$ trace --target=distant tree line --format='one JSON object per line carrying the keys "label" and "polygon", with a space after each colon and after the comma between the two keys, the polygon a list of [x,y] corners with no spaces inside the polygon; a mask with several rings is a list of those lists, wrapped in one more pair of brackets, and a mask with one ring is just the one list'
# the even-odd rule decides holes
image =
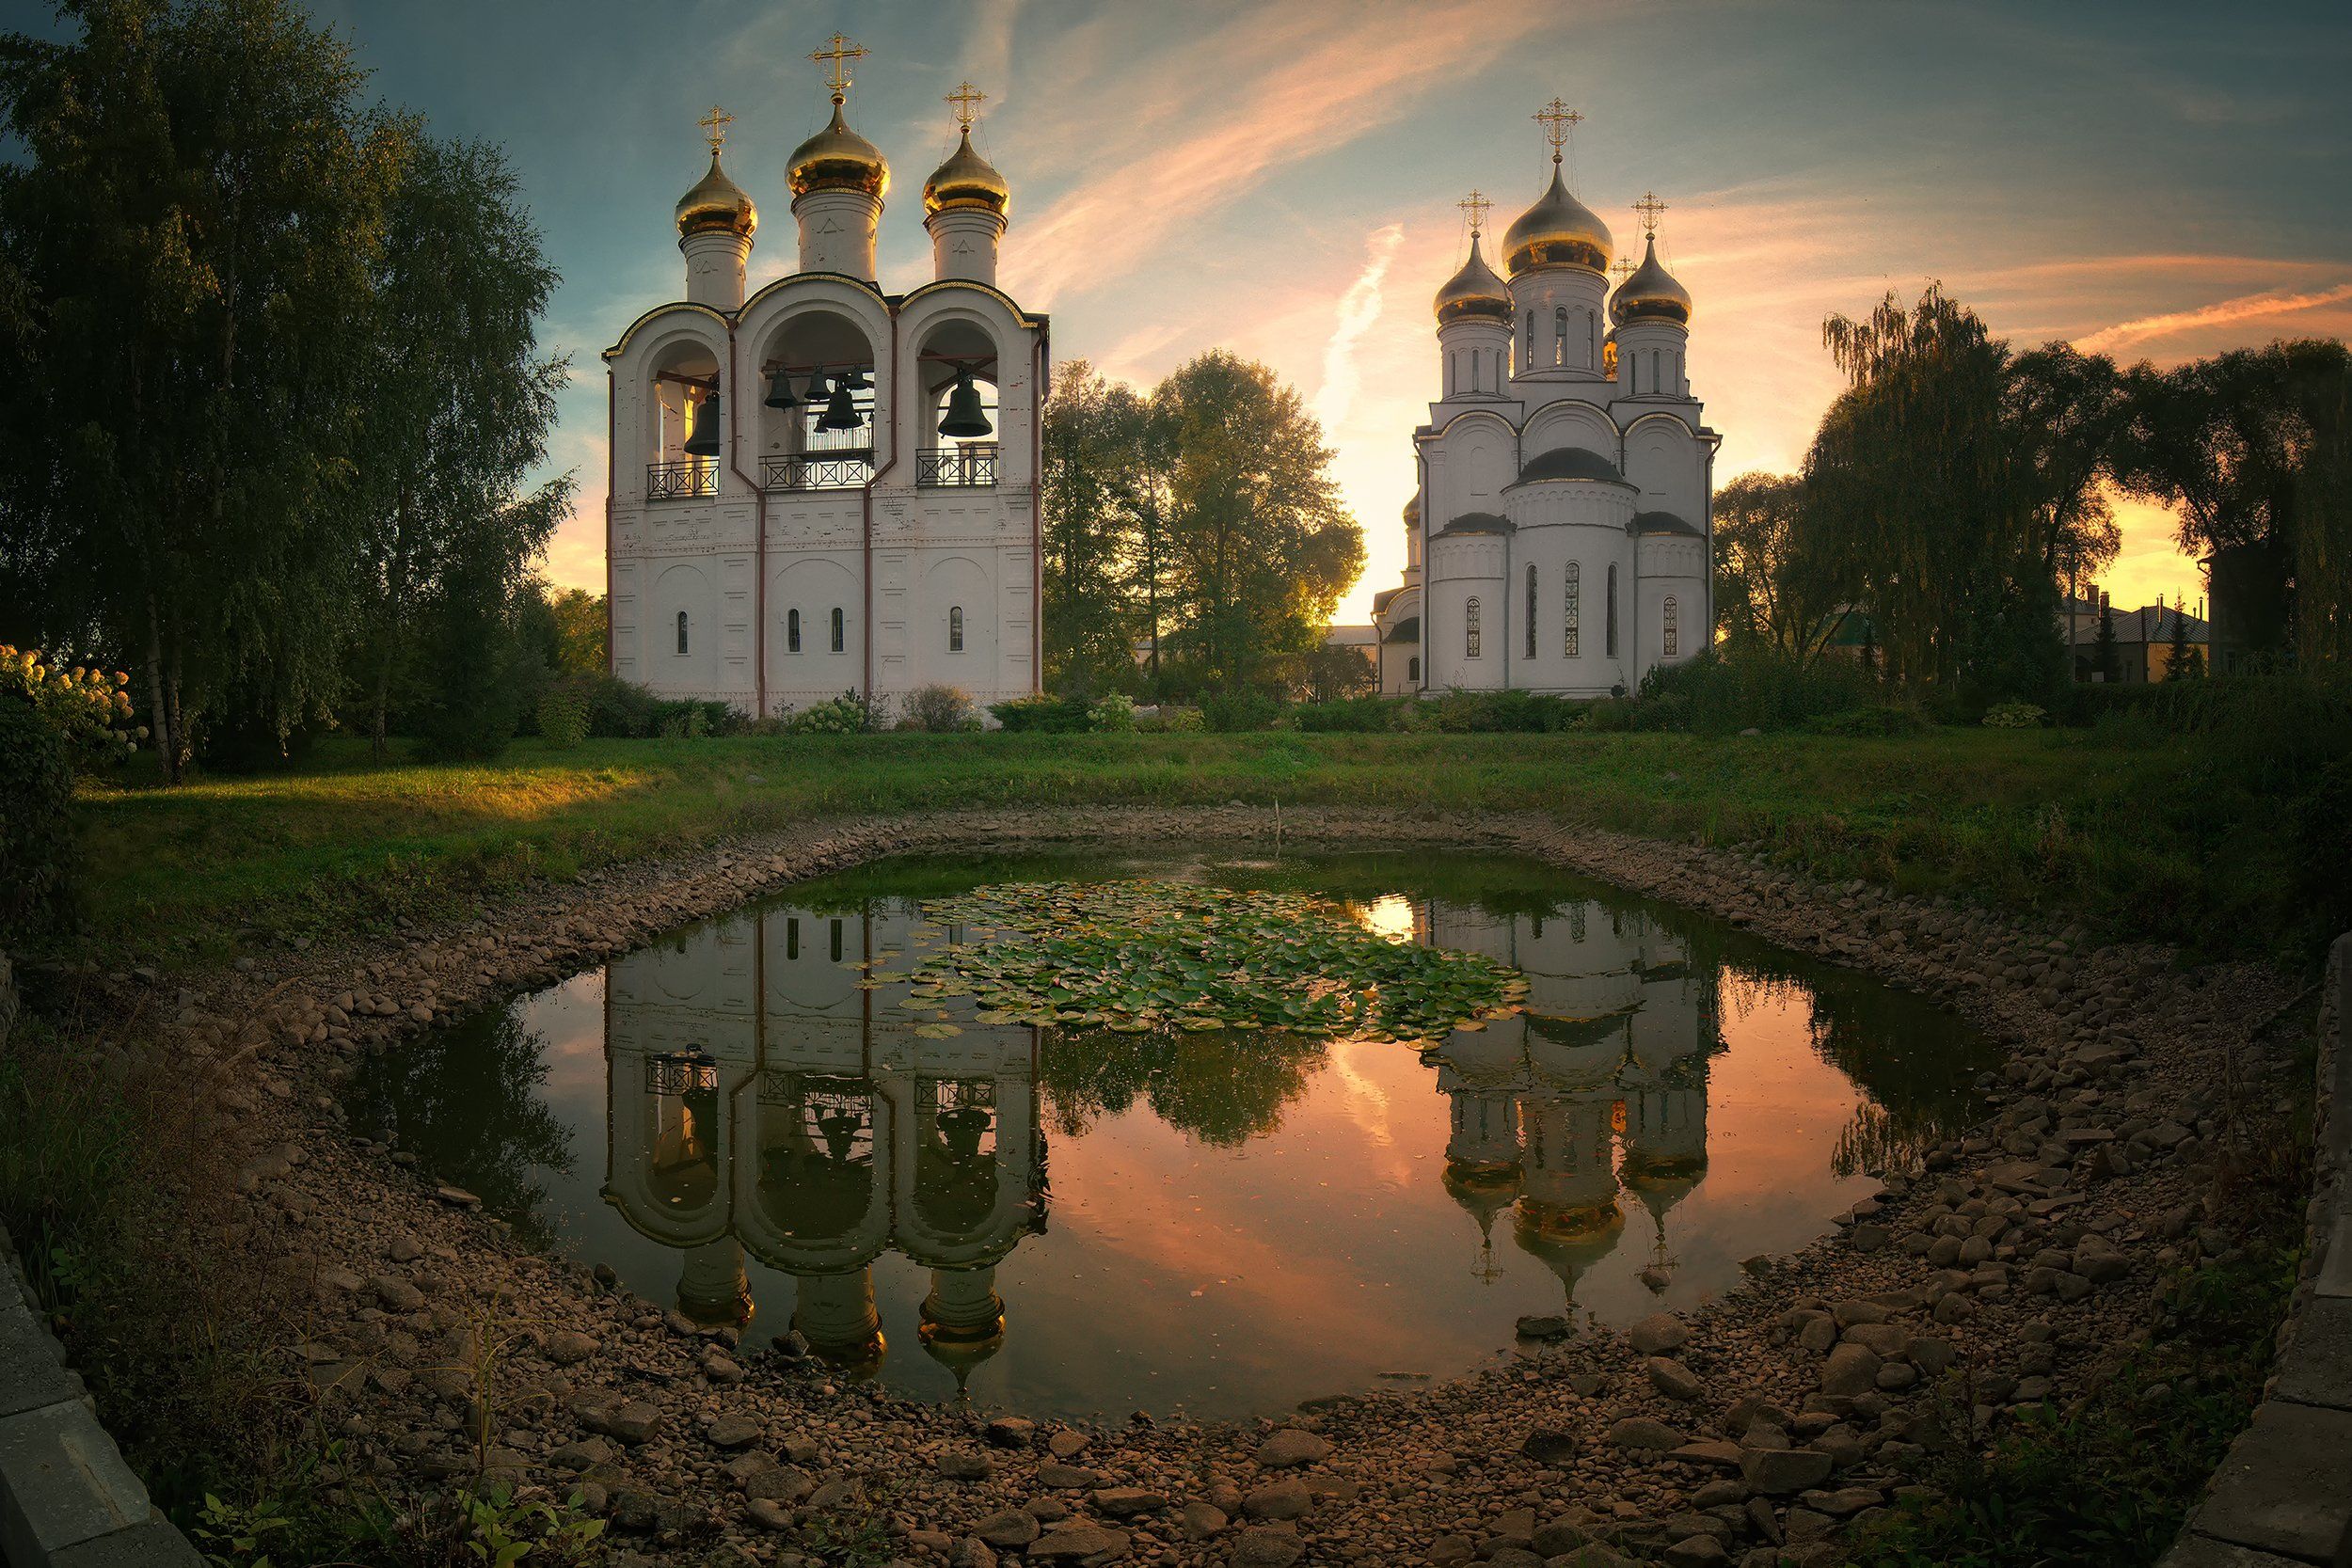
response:
{"label": "distant tree line", "polygon": [[436,138],[418,117],[363,100],[366,79],[346,46],[286,0],[72,0],[60,13],[79,33],[64,41],[0,36],[0,120],[22,152],[0,170],[0,335],[14,372],[0,383],[0,638],[122,668],[170,779],[200,748],[266,752],[331,719],[382,738],[400,722],[447,754],[480,754],[503,743],[531,698],[522,673],[563,659],[564,608],[539,590],[530,570],[572,499],[573,479],[526,483],[543,459],[566,360],[540,351],[537,322],[558,279],[499,149]]}
{"label": "distant tree line", "polygon": [[1891,293],[1867,319],[1830,318],[1823,341],[1849,383],[1824,415],[1799,474],[1745,474],[1717,494],[1718,620],[1725,649],[1813,657],[1862,618],[1861,653],[1898,681],[1951,685],[1986,700],[2040,696],[2067,678],[2059,595],[2087,586],[2115,560],[2121,543],[2106,498],[2115,493],[2162,503],[2178,513],[2182,548],[2208,562],[2216,617],[2235,647],[2261,662],[2341,661],[2352,653],[2352,487],[2347,486],[2347,400],[2352,362],[2336,341],[2280,341],[2159,371],[2146,363],[2127,369],[2058,341],[2021,354],[1991,335],[1974,312],[1932,286],[1908,309]]}
{"label": "distant tree line", "polygon": [[1043,503],[1045,684],[1057,693],[1130,691],[1154,699],[1327,683],[1321,645],[1331,610],[1363,567],[1362,531],[1341,501],[1323,433],[1299,398],[1267,368],[1219,349],[1189,361],[1147,393],[1108,381],[1083,360],[1060,367],[1043,420]]}

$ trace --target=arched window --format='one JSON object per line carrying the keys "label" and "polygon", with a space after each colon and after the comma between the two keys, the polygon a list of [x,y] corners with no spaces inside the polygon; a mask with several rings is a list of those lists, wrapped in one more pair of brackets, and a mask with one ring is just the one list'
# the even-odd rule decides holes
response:
{"label": "arched window", "polygon": [[1417,655],[1408,658],[1408,681],[1416,685],[1421,681],[1421,659]]}
{"label": "arched window", "polygon": [[1565,346],[1568,335],[1568,312],[1565,307],[1555,307],[1554,321],[1554,343],[1553,364],[1565,365]]}
{"label": "arched window", "polygon": [[1565,657],[1574,658],[1580,656],[1581,588],[1581,563],[1571,561],[1565,565],[1564,641],[1563,648]]}
{"label": "arched window", "polygon": [[681,610],[675,617],[675,652],[682,657],[690,653],[689,613]]}
{"label": "arched window", "polygon": [[1617,566],[1613,562],[1608,569],[1605,617],[1605,649],[1607,657],[1615,657],[1618,652]]}
{"label": "arched window", "polygon": [[1536,312],[1531,308],[1526,313],[1525,332],[1520,346],[1520,362],[1523,371],[1535,369],[1537,362],[1535,344]]}
{"label": "arched window", "polygon": [[1465,657],[1470,658],[1481,657],[1481,602],[1477,596],[1470,596],[1465,604],[1466,623]]}
{"label": "arched window", "polygon": [[796,654],[803,650],[802,620],[800,609],[794,608],[787,611],[787,651]]}
{"label": "arched window", "polygon": [[964,626],[964,613],[961,605],[949,608],[948,618],[948,651],[958,653],[964,651],[965,644]]}
{"label": "arched window", "polygon": [[839,653],[845,651],[845,611],[836,606],[831,612],[831,652]]}
{"label": "arched window", "polygon": [[1661,621],[1662,654],[1667,657],[1677,656],[1678,649],[1678,619],[1677,603],[1675,596],[1669,595],[1662,600]]}
{"label": "arched window", "polygon": [[1537,655],[1537,639],[1536,628],[1538,582],[1536,566],[1531,562],[1526,569],[1525,581],[1525,626],[1524,638],[1525,657],[1532,659]]}

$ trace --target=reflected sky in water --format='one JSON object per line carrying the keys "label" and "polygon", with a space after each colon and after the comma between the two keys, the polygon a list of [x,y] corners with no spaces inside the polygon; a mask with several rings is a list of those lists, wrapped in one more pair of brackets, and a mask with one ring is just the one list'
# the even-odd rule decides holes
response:
{"label": "reflected sky in water", "polygon": [[[540,1237],[615,1267],[631,1289],[707,1321],[740,1322],[754,1344],[795,1326],[844,1371],[912,1393],[1064,1417],[1182,1411],[1208,1418],[1280,1411],[1306,1398],[1454,1375],[1511,1348],[1521,1315],[1624,1323],[1659,1307],[1692,1307],[1735,1285],[1742,1259],[1800,1248],[1827,1230],[1890,1154],[1964,1121],[1972,1079],[1994,1060],[1980,1037],[1918,998],[1775,949],[1722,925],[1518,860],[1429,853],[1244,863],[1203,858],[889,862],[702,924],[372,1063],[354,1088],[354,1114]],[[862,959],[917,957],[961,933],[924,920],[922,901],[987,881],[1142,875],[1315,893],[1345,904],[1376,934],[1496,957],[1529,976],[1528,1014],[1456,1034],[1436,1049],[1250,1035],[1126,1035],[977,1024],[968,999],[914,1010],[901,982],[861,988]]]}

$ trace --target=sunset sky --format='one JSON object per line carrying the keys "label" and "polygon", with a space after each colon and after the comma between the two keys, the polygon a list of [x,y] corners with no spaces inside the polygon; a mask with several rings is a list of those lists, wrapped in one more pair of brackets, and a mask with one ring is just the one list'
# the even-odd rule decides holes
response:
{"label": "sunset sky", "polygon": [[[1572,183],[1629,246],[1640,232],[1628,204],[1650,188],[1666,200],[1661,252],[1695,298],[1690,376],[1723,440],[1717,477],[1794,466],[1837,381],[1819,341],[1821,319],[1938,279],[2021,347],[2051,339],[2160,363],[2283,335],[2345,335],[2352,309],[2352,123],[2341,93],[2352,55],[2352,9],[2338,5],[1990,4],[1894,0],[1184,0],[1178,4],[991,0],[959,6],[539,0],[319,0],[314,12],[347,33],[385,97],[424,112],[440,132],[504,143],[564,279],[547,331],[575,362],[552,463],[580,474],[580,508],[550,550],[552,578],[601,589],[605,385],[598,355],[637,314],[683,292],[671,209],[705,166],[696,118],[716,101],[735,115],[726,164],[762,208],[752,287],[787,271],[794,252],[784,162],[829,110],[809,52],[837,27],[870,48],[850,100],[850,121],[894,161],[880,282],[897,293],[930,276],[918,191],[955,136],[945,95],[964,76],[991,95],[975,138],[1014,189],[1002,281],[1026,307],[1052,312],[1054,353],[1146,386],[1198,351],[1223,345],[1273,365],[1323,419],[1369,560],[1339,619],[1360,620],[1403,562],[1399,509],[1412,488],[1410,435],[1437,384],[1430,297],[1462,252],[1461,195],[1483,186],[1501,228],[1540,193],[1549,156],[1529,113],[1556,93],[1581,110]],[[2106,584],[2120,606],[2201,592],[2162,513],[2125,507],[2125,554]]]}

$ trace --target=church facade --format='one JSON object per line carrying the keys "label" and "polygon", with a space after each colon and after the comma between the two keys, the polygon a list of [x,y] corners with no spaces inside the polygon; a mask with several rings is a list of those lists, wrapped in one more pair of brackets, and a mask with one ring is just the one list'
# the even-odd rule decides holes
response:
{"label": "church facade", "polygon": [[1708,427],[1686,373],[1692,297],[1657,260],[1654,198],[1636,204],[1650,230],[1644,259],[1609,286],[1614,242],[1605,223],[1565,189],[1560,150],[1569,116],[1556,101],[1543,115],[1553,143],[1550,186],[1504,233],[1500,276],[1483,256],[1484,198],[1472,193],[1470,257],[1434,300],[1442,385],[1414,436],[1418,487],[1405,513],[1407,557],[1402,583],[1375,596],[1380,692],[1390,696],[1512,689],[1583,698],[1629,693],[1652,669],[1694,657],[1711,635],[1711,468],[1719,436]]}
{"label": "church facade", "polygon": [[876,244],[891,177],[887,159],[846,121],[847,63],[865,53],[837,37],[813,58],[831,64],[832,119],[791,155],[786,173],[799,251],[793,271],[745,297],[746,277],[759,217],[753,199],[721,167],[725,116],[709,116],[710,168],[676,205],[685,295],[642,314],[604,354],[609,374],[608,652],[610,672],[663,696],[723,700],[745,713],[774,717],[853,690],[887,712],[909,693],[933,684],[956,687],[982,705],[1037,691],[1041,664],[1038,414],[1048,378],[1047,319],[1024,309],[995,284],[1010,192],[971,142],[973,89],[954,93],[961,137],[922,189],[934,276],[905,293],[885,293],[877,278]]}

